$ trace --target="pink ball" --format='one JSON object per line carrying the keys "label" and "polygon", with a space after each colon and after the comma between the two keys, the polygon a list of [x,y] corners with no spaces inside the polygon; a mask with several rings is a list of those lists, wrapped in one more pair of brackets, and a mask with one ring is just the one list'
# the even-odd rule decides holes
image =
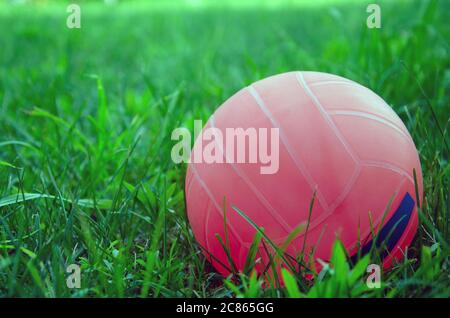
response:
{"label": "pink ball", "polygon": [[[412,241],[418,226],[418,219],[413,170],[416,169],[419,197],[422,198],[422,177],[419,157],[412,138],[401,120],[383,99],[367,88],[350,80],[331,74],[315,72],[290,72],[266,78],[240,90],[215,111],[203,129],[203,134],[208,128],[216,127],[226,136],[226,128],[279,128],[279,167],[274,174],[261,174],[261,164],[233,162],[221,163],[193,162],[194,156],[204,151],[201,140],[204,135],[200,135],[195,142],[187,172],[185,189],[188,217],[196,239],[213,265],[221,274],[228,275],[232,267],[224,250],[216,235],[225,240],[223,209],[226,209],[228,240],[230,254],[236,269],[243,270],[247,255],[256,231],[248,221],[234,210],[233,206],[240,209],[263,230],[271,240],[280,246],[297,226],[308,221],[309,207],[315,190],[316,194],[307,233],[303,232],[289,246],[285,252],[294,257],[304,250],[307,255],[314,250],[313,258],[329,261],[332,247],[336,237],[341,240],[349,255],[355,258],[359,248],[361,254],[367,253],[373,243],[383,247],[381,255],[385,269],[403,257],[405,249]],[[269,261],[266,250],[260,245],[256,270],[261,273]],[[371,236],[371,221],[375,232],[379,231],[378,241]],[[226,159],[228,149],[223,146],[221,155]],[[248,142],[245,149],[250,151]]]}

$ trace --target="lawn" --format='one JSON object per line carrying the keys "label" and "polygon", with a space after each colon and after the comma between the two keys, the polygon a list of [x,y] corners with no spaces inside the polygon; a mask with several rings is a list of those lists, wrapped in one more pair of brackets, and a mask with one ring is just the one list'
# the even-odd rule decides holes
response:
{"label": "lawn", "polygon": [[[81,29],[67,29],[66,1],[41,1],[13,5],[8,1],[0,2],[0,297],[197,297],[272,296],[450,297],[449,201],[450,194],[448,132],[450,108],[450,64],[448,40],[450,36],[450,1],[378,1],[382,9],[382,28],[367,29],[366,1],[273,1],[225,2],[177,0],[173,1],[121,2],[109,5],[95,1],[81,1]],[[420,210],[420,228],[405,260],[383,275],[381,289],[366,289],[363,279],[341,281],[333,270],[312,281],[294,277],[288,288],[262,288],[255,276],[232,279],[219,276],[203,257],[187,221],[184,197],[185,165],[173,163],[170,156],[172,146],[171,131],[179,126],[192,129],[195,118],[205,121],[219,105],[242,87],[267,76],[293,70],[313,70],[337,74],[366,85],[388,102],[402,119],[409,130],[419,152],[424,176],[424,198]],[[81,265],[81,289],[71,289],[66,286],[66,267],[71,264]],[[338,268],[349,269],[339,260]]]}

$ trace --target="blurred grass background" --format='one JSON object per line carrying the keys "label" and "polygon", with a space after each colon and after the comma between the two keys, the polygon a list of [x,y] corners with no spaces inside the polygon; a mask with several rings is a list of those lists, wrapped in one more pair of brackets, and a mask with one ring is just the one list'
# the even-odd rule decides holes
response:
{"label": "blurred grass background", "polygon": [[[200,254],[186,221],[183,190],[185,167],[173,164],[170,158],[172,129],[181,126],[191,127],[194,119],[206,120],[218,105],[243,86],[270,75],[293,70],[313,70],[338,74],[356,81],[370,88],[386,100],[405,122],[419,150],[424,176],[425,196],[421,212],[421,226],[409,258],[385,276],[385,284],[381,290],[362,290],[365,296],[449,296],[448,248],[449,174],[447,135],[449,116],[450,59],[448,50],[450,1],[377,1],[382,11],[382,29],[366,28],[368,1],[323,0],[317,1],[180,1],[79,1],[81,8],[81,29],[67,29],[67,1],[4,1],[0,3],[0,296],[234,296],[287,296],[284,290],[246,289],[246,285],[260,283],[244,279],[235,289],[210,269]],[[82,289],[70,291],[65,284],[65,268],[72,263],[82,264]],[[349,291],[336,290],[332,296],[356,295]],[[307,293],[310,286],[301,291]]]}

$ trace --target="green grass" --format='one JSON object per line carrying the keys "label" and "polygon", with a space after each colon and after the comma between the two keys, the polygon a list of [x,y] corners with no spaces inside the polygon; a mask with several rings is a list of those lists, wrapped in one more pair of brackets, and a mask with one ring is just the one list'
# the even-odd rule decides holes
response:
{"label": "green grass", "polygon": [[[450,2],[442,1],[382,1],[382,29],[370,30],[365,27],[365,2],[321,1],[313,5],[289,1],[239,6],[236,0],[230,5],[188,5],[183,2],[108,6],[92,2],[82,5],[82,29],[70,30],[65,27],[65,2],[16,7],[0,2],[0,296],[44,297],[125,296],[176,297],[285,296],[450,297],[449,242],[449,184],[448,141],[450,66],[448,41]],[[286,288],[262,288],[257,276],[241,274],[240,280],[223,279],[205,262],[191,232],[186,216],[183,188],[186,166],[174,164],[170,158],[172,129],[181,126],[192,128],[194,119],[206,120],[218,105],[243,86],[267,76],[293,70],[315,70],[339,74],[369,87],[385,99],[403,119],[419,150],[424,178],[424,199],[421,203],[419,230],[406,260],[383,275],[382,289],[368,290],[364,284],[366,258],[350,271],[342,248],[336,243],[332,267],[328,267],[312,282],[283,271]],[[66,288],[66,267],[73,263],[81,264],[82,289]]]}

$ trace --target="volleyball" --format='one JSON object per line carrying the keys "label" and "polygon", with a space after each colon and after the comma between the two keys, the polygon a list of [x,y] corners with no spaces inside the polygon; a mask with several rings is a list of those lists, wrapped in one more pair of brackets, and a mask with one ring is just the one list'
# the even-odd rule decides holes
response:
{"label": "volleyball", "polygon": [[[256,82],[239,91],[221,105],[208,120],[194,144],[187,170],[185,186],[187,213],[195,237],[208,259],[221,274],[228,275],[232,269],[243,270],[247,257],[258,227],[276,244],[281,246],[292,231],[302,224],[308,225],[287,247],[286,253],[294,257],[303,252],[316,260],[329,261],[335,239],[340,240],[351,258],[367,253],[374,245],[381,249],[380,254],[384,267],[389,267],[397,260],[402,259],[418,228],[417,197],[422,198],[422,177],[419,156],[411,136],[402,121],[387,103],[371,90],[349,79],[326,73],[297,71],[272,76]],[[262,272],[270,259],[266,248],[260,245],[255,259],[257,271]]]}

